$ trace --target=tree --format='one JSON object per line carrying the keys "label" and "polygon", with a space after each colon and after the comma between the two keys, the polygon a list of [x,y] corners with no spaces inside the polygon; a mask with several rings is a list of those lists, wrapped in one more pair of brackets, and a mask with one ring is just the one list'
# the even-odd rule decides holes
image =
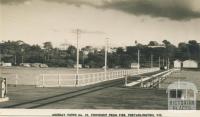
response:
{"label": "tree", "polygon": [[45,61],[49,61],[50,57],[49,54],[50,56],[51,51],[53,48],[52,43],[50,42],[45,42],[43,43],[43,47],[45,50],[46,55],[45,56]]}
{"label": "tree", "polygon": [[52,43],[50,42],[44,42],[43,45],[44,49],[49,50],[53,49]]}
{"label": "tree", "polygon": [[165,46],[172,44],[169,42],[170,41],[164,40],[162,41]]}
{"label": "tree", "polygon": [[158,46],[159,45],[157,41],[150,41],[148,45],[149,46]]}

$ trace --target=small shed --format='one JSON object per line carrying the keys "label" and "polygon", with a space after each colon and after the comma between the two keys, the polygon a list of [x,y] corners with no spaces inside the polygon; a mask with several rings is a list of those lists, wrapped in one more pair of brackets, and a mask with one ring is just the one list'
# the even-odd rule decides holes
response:
{"label": "small shed", "polygon": [[11,67],[12,65],[12,63],[2,63],[2,66],[5,67]]}
{"label": "small shed", "polygon": [[181,68],[181,66],[182,62],[179,60],[175,60],[174,63],[174,68]]}
{"label": "small shed", "polygon": [[131,63],[130,67],[133,69],[141,68],[139,67],[141,66],[137,63]]}
{"label": "small shed", "polygon": [[183,61],[183,68],[198,68],[198,62],[194,60],[190,60],[192,59]]}
{"label": "small shed", "polygon": [[[79,63],[78,68],[82,68],[82,64],[80,64]],[[75,63],[74,68],[77,68],[77,65]]]}

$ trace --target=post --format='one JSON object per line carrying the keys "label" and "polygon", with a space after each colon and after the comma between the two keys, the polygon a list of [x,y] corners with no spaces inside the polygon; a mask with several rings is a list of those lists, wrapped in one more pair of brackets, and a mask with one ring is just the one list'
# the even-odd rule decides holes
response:
{"label": "post", "polygon": [[18,76],[19,75],[15,74],[15,86],[19,85],[18,84]]}
{"label": "post", "polygon": [[138,48],[138,73],[139,75],[140,65],[140,50]]}
{"label": "post", "polygon": [[22,65],[24,63],[23,58],[23,54],[22,56],[21,61]]}
{"label": "post", "polygon": [[76,85],[78,85],[78,81],[79,73],[79,42],[78,44],[79,38],[79,32],[80,34],[79,30],[78,28],[76,34],[77,32],[77,52],[76,65]]}
{"label": "post", "polygon": [[125,86],[127,86],[127,79],[128,75],[125,75]]}
{"label": "post", "polygon": [[60,74],[58,74],[58,84],[59,88],[61,85],[60,78]]}
{"label": "post", "polygon": [[168,70],[170,66],[170,62],[168,57]]}
{"label": "post", "polygon": [[44,74],[42,74],[42,85],[43,89],[45,84],[44,83]]}
{"label": "post", "polygon": [[159,77],[158,78],[158,87],[159,89],[161,85],[160,84],[162,79]]}
{"label": "post", "polygon": [[16,61],[16,54],[14,59],[15,65],[17,64]]}
{"label": "post", "polygon": [[39,86],[38,85],[38,76],[36,76],[35,79],[35,87]]}
{"label": "post", "polygon": [[153,68],[153,55],[151,53],[151,68]]}
{"label": "post", "polygon": [[144,87],[143,82],[143,77],[141,75],[141,87],[143,88]]}
{"label": "post", "polygon": [[106,38],[105,49],[105,63],[104,67],[105,79],[107,78],[107,58],[108,44],[108,38]]}
{"label": "post", "polygon": [[165,60],[163,56],[163,65],[164,67]]}
{"label": "post", "polygon": [[160,67],[160,55],[159,57],[159,69]]}

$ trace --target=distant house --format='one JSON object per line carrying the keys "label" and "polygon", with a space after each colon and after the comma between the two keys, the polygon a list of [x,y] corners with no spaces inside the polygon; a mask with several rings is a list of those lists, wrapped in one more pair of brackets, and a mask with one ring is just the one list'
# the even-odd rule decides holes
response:
{"label": "distant house", "polygon": [[12,65],[12,63],[2,63],[2,66],[5,67],[11,67]]}
{"label": "distant house", "polygon": [[34,67],[39,68],[40,67],[40,63],[33,63],[32,62],[31,67]]}
{"label": "distant house", "polygon": [[20,66],[27,67],[31,67],[30,63],[20,63]]}
{"label": "distant house", "polygon": [[183,68],[198,68],[198,62],[194,60],[190,60],[192,59],[183,61]]}
{"label": "distant house", "polygon": [[[82,68],[82,64],[80,64],[79,63],[78,68]],[[77,68],[77,65],[75,63],[74,68]]]}
{"label": "distant house", "polygon": [[140,68],[140,67],[138,63],[131,63],[130,68],[135,69]]}
{"label": "distant house", "polygon": [[179,60],[175,60],[174,63],[174,68],[181,68],[181,66],[182,62]]}
{"label": "distant house", "polygon": [[48,68],[48,65],[46,64],[40,64],[40,66],[39,64],[40,68]]}

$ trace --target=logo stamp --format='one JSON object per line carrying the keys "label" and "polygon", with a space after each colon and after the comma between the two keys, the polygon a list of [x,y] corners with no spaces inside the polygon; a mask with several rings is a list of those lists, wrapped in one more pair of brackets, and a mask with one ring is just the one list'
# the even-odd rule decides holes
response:
{"label": "logo stamp", "polygon": [[169,85],[167,89],[168,97],[168,110],[196,110],[196,95],[198,92],[197,88],[196,87],[193,83],[182,81],[178,81],[176,82],[175,82]]}

